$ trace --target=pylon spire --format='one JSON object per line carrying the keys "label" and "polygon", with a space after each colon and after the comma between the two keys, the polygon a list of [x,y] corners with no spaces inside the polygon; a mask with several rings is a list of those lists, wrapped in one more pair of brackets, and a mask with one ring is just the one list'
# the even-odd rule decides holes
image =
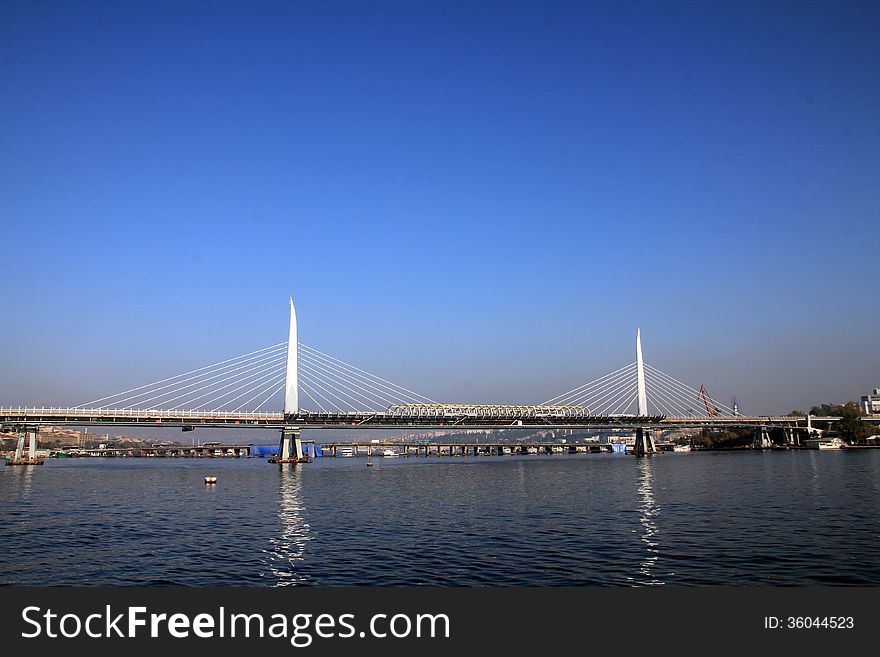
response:
{"label": "pylon spire", "polygon": [[646,393],[643,358],[640,331],[640,327],[637,331],[636,349],[637,363],[637,378],[638,400],[638,416],[648,416],[648,411]]}
{"label": "pylon spire", "polygon": [[287,362],[285,384],[284,415],[299,413],[298,397],[298,353],[297,324],[295,308],[291,296],[289,302],[290,311],[288,345],[287,346]]}

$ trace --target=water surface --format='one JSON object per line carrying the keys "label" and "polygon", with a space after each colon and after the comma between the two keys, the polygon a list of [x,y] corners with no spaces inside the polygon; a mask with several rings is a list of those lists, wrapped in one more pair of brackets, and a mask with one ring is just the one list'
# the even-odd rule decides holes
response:
{"label": "water surface", "polygon": [[[537,456],[372,459],[326,458],[300,466],[275,466],[262,459],[51,459],[43,467],[0,467],[0,583],[11,585],[638,585],[880,585],[880,564],[875,555],[880,533],[880,450],[838,451],[669,453],[647,458],[606,454]],[[216,487],[202,483],[209,473],[220,477]]]}

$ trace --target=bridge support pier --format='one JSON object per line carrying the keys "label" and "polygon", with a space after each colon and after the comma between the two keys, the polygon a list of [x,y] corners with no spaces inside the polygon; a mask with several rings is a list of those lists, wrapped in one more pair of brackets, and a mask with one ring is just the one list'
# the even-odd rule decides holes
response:
{"label": "bridge support pier", "polygon": [[636,456],[640,456],[657,453],[654,437],[654,430],[640,427],[636,431],[636,440],[634,448],[634,453]]}
{"label": "bridge support pier", "polygon": [[767,426],[760,426],[755,429],[755,433],[753,441],[753,449],[768,449],[772,448],[772,443]]}
{"label": "bridge support pier", "polygon": [[[43,464],[44,459],[36,456],[36,449],[38,426],[25,426],[20,428],[18,441],[14,457],[10,460],[6,461],[7,465],[38,465]],[[27,456],[25,456],[25,445],[27,442]]]}
{"label": "bridge support pier", "polygon": [[278,457],[269,461],[278,464],[289,463],[308,462],[309,459],[303,456],[302,451],[302,444],[300,436],[301,432],[298,427],[286,427],[282,429]]}

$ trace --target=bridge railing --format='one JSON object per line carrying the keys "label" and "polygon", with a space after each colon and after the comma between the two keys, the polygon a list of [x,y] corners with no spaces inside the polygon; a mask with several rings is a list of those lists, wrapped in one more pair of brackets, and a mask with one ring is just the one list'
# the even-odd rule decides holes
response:
{"label": "bridge railing", "polygon": [[550,420],[605,419],[613,422],[636,420],[661,421],[666,416],[640,416],[628,414],[609,414],[593,415],[586,408],[556,409],[508,405],[434,405],[422,407],[391,406],[384,412],[341,412],[333,413],[302,410],[295,415],[286,416],[292,422],[300,421],[338,419],[355,419],[375,421],[409,419],[436,420],[526,420],[531,419]]}
{"label": "bridge railing", "polygon": [[70,416],[83,417],[87,416],[98,417],[171,418],[237,418],[260,419],[283,419],[283,414],[279,412],[257,412],[197,411],[177,410],[173,411],[157,409],[95,409],[71,407],[0,407],[0,415],[13,415]]}
{"label": "bridge railing", "polygon": [[558,418],[573,417],[587,417],[591,415],[590,409],[584,406],[521,405],[501,404],[400,404],[388,407],[387,414],[402,417],[506,417],[510,416],[523,417],[554,417]]}

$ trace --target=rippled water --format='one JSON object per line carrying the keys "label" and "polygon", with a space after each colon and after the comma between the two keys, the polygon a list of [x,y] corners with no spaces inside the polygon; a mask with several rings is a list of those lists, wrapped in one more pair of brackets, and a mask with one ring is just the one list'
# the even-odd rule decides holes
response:
{"label": "rippled water", "polygon": [[[322,459],[309,465],[277,467],[261,459],[94,459],[48,460],[43,467],[0,467],[0,583],[15,585],[414,585],[686,585],[737,584],[806,585],[815,584],[880,585],[880,563],[875,556],[880,533],[880,450],[751,453],[670,453],[647,458],[605,454],[507,457],[376,459]],[[220,482],[211,488],[202,483],[205,474],[217,474]]]}

